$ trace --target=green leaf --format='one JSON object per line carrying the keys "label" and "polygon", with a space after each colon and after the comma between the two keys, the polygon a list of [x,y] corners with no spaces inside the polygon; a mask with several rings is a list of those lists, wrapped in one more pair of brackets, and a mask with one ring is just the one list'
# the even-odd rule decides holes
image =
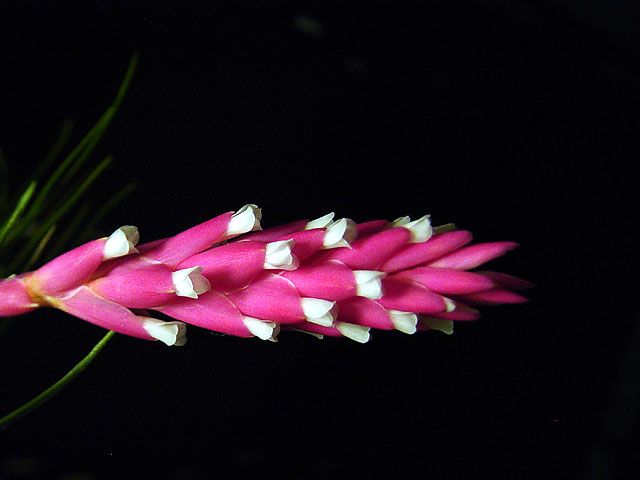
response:
{"label": "green leaf", "polygon": [[0,218],[4,216],[4,212],[8,209],[9,201],[9,183],[8,166],[7,161],[3,154],[0,148]]}
{"label": "green leaf", "polygon": [[36,263],[42,254],[42,253],[46,247],[56,230],[57,226],[53,224],[49,229],[42,238],[38,244],[35,250],[29,259],[26,265],[32,265]]}
{"label": "green leaf", "polygon": [[[57,240],[48,251],[47,257],[50,258],[54,257],[63,252],[66,246],[75,246],[84,242],[80,239],[79,240],[77,233],[82,224],[87,224],[86,220],[91,211],[91,207],[85,202],[76,213],[72,220],[62,229],[60,234],[57,236]],[[30,260],[30,263],[35,263],[35,261]],[[71,240],[75,237],[75,241]]]}
{"label": "green leaf", "polygon": [[[42,187],[25,215],[25,223],[31,224],[45,210],[45,205],[50,204],[52,198],[57,198],[66,193],[64,188],[73,178],[93,152],[106,131],[121,104],[135,72],[138,62],[138,53],[132,56],[125,74],[112,103],[98,121],[63,160],[49,177]],[[68,132],[63,128],[59,143],[66,143],[65,136]],[[46,160],[39,168],[44,171],[50,161]],[[9,237],[15,239],[21,231],[17,231]],[[55,144],[51,151],[55,153],[58,148]],[[68,129],[72,128],[69,124]]]}
{"label": "green leaf", "polygon": [[66,374],[55,383],[31,400],[0,419],[0,430],[6,430],[10,425],[37,408],[58,393],[81,373],[95,358],[116,333],[110,330],[92,349],[89,353]]}
{"label": "green leaf", "polygon": [[35,190],[36,186],[36,182],[32,181],[22,195],[21,195],[13,212],[11,215],[0,229],[0,247],[2,246],[4,239],[26,207],[30,200]]}
{"label": "green leaf", "polygon": [[23,268],[28,269],[33,266],[27,260],[30,254],[36,247],[39,242],[49,229],[55,224],[59,222],[61,218],[78,200],[87,189],[112,162],[112,156],[107,156],[104,160],[97,165],[88,176],[84,179],[76,190],[69,196],[62,199],[60,203],[56,204],[52,211],[36,229],[34,233],[21,250],[10,265],[10,271],[17,271],[21,265],[26,264]]}
{"label": "green leaf", "polygon": [[86,224],[79,236],[81,239],[85,239],[92,235],[98,223],[103,219],[105,215],[134,191],[137,186],[136,182],[131,182],[124,187],[103,204],[101,208],[91,216],[91,219]]}
{"label": "green leaf", "polygon": [[71,119],[65,119],[60,132],[55,142],[47,153],[44,158],[37,166],[33,174],[33,178],[38,179],[44,177],[54,162],[59,156],[70,139],[73,130],[74,124]]}

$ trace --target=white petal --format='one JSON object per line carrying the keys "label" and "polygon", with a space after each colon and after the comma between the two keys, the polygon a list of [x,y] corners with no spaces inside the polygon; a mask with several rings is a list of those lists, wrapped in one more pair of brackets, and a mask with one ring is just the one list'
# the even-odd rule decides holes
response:
{"label": "white petal", "polygon": [[244,206],[239,210],[233,214],[227,227],[227,235],[238,235],[252,231],[261,230],[260,222],[261,218],[261,210],[255,204],[249,204]]}
{"label": "white petal", "polygon": [[367,270],[355,270],[354,273],[356,284],[356,295],[372,299],[380,299],[382,296],[382,286],[381,279],[384,275],[383,272]]}
{"label": "white petal", "polygon": [[278,342],[278,338],[277,337],[280,332],[281,327],[279,326],[281,325],[277,324],[273,331],[273,332],[270,338],[266,339],[269,341],[276,343]]}
{"label": "white petal", "polygon": [[140,239],[138,228],[134,226],[129,225],[125,225],[118,228],[125,233],[127,239],[133,246],[137,245]]}
{"label": "white petal", "polygon": [[418,318],[416,314],[411,312],[405,312],[394,310],[389,310],[388,312],[395,329],[401,332],[408,334],[412,334],[416,332]]}
{"label": "white petal", "polygon": [[122,226],[110,235],[103,248],[103,254],[105,260],[119,257],[136,252],[135,246],[139,240],[139,236],[138,229],[133,226]]}
{"label": "white petal", "polygon": [[334,316],[330,314],[327,314],[322,316],[313,318],[307,318],[306,320],[311,323],[313,323],[320,326],[327,327],[332,327],[334,324],[334,320],[335,320]]}
{"label": "white petal", "polygon": [[357,228],[356,224],[352,219],[342,218],[327,225],[323,241],[323,248],[327,249],[341,247],[346,247],[357,237]]}
{"label": "white petal", "polygon": [[208,280],[203,276],[201,274],[202,269],[200,267],[196,266],[172,272],[172,282],[177,296],[187,297],[197,299],[199,295],[204,293],[210,290],[211,286]]}
{"label": "white petal", "polygon": [[266,321],[251,317],[245,316],[242,319],[244,324],[250,332],[255,336],[263,340],[269,340],[274,338],[274,331],[276,336],[278,332],[276,329],[277,325],[273,322]]}
{"label": "white petal", "polygon": [[321,299],[311,298],[301,298],[301,304],[306,320],[315,324],[327,327],[332,327],[335,319],[336,302]]}
{"label": "white petal", "polygon": [[433,232],[430,221],[430,215],[425,215],[417,220],[409,222],[401,226],[407,229],[411,232],[411,238],[409,243],[421,243],[426,241],[432,236]]}
{"label": "white petal", "polygon": [[391,228],[392,227],[404,226],[410,222],[411,222],[411,220],[409,216],[404,216],[396,219],[392,222],[390,224]]}
{"label": "white petal", "polygon": [[149,317],[141,317],[143,320],[143,327],[149,335],[169,346],[182,346],[186,344],[186,325],[182,322],[165,322],[161,320]]}
{"label": "white petal", "polygon": [[342,322],[336,322],[335,326],[344,336],[357,342],[361,343],[365,343],[369,341],[370,337],[369,328],[363,326]]}
{"label": "white petal", "polygon": [[446,334],[452,334],[454,330],[453,325],[453,321],[445,319],[441,319],[430,317],[425,316],[421,316],[420,321],[430,330],[435,330],[440,331]]}
{"label": "white petal", "polygon": [[304,229],[307,230],[319,228],[325,228],[333,220],[335,213],[331,212],[321,217],[316,219],[315,219],[307,223]]}
{"label": "white petal", "polygon": [[453,311],[456,309],[456,305],[454,301],[446,297],[443,297],[446,308],[446,312],[448,313]]}
{"label": "white petal", "polygon": [[453,223],[449,223],[442,225],[434,227],[433,228],[433,232],[434,234],[438,234],[457,230],[457,226]]}
{"label": "white petal", "polygon": [[347,225],[345,232],[343,236],[344,240],[349,243],[353,242],[357,237],[357,226],[356,222],[348,218],[346,219]]}
{"label": "white petal", "polygon": [[294,240],[290,239],[288,240],[271,242],[266,245],[266,249],[264,267],[266,269],[272,269],[295,270],[299,264],[298,259],[293,255],[291,250],[294,244]]}
{"label": "white petal", "polygon": [[199,273],[190,275],[194,291],[198,295],[200,295],[207,292],[211,289],[211,285],[207,278]]}
{"label": "white petal", "polygon": [[322,299],[314,298],[304,297],[300,299],[303,311],[306,317],[317,318],[325,315],[331,311],[337,302]]}

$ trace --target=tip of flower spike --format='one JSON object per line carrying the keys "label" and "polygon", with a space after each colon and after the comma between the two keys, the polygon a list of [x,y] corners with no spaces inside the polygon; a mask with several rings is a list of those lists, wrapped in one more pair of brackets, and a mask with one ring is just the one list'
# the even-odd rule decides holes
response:
{"label": "tip of flower spike", "polygon": [[290,239],[288,240],[271,242],[266,245],[266,251],[265,256],[264,269],[271,269],[294,270],[298,267],[299,263],[295,255],[292,254],[292,248],[294,244],[294,240]]}
{"label": "tip of flower spike", "polygon": [[389,310],[388,312],[392,323],[395,329],[403,333],[412,334],[416,332],[417,328],[418,318],[416,314],[411,312],[405,312],[394,310]]}
{"label": "tip of flower spike", "polygon": [[340,332],[344,336],[359,343],[367,343],[370,339],[369,327],[342,322],[336,322],[335,326]]}
{"label": "tip of flower spike", "polygon": [[279,331],[278,325],[276,323],[262,320],[252,317],[244,316],[242,320],[244,324],[247,328],[251,334],[263,340],[274,340],[277,335]]}
{"label": "tip of flower spike", "polygon": [[426,215],[416,220],[399,225],[397,225],[409,230],[411,234],[411,238],[409,243],[421,243],[426,241],[432,236],[433,232],[431,224],[429,215]]}
{"label": "tip of flower spike", "polygon": [[431,317],[421,316],[419,321],[430,330],[436,330],[444,333],[449,335],[453,333],[454,329],[453,325],[453,321],[445,319],[440,319]]}
{"label": "tip of flower spike", "polygon": [[211,289],[210,283],[201,273],[201,267],[197,266],[179,270],[172,272],[172,282],[175,290],[175,294],[179,296],[197,299],[199,295],[205,293]]}
{"label": "tip of flower spike", "polygon": [[143,323],[143,327],[151,337],[164,343],[169,346],[181,346],[185,345],[187,340],[186,335],[186,325],[181,322],[164,322],[164,321],[149,317],[141,317],[144,319]]}
{"label": "tip of flower spike", "polygon": [[367,270],[357,270],[353,271],[356,283],[356,295],[375,300],[382,298],[382,284],[381,279],[384,275],[383,272]]}
{"label": "tip of flower spike", "polygon": [[110,235],[105,243],[103,250],[103,255],[105,260],[121,257],[136,252],[135,246],[139,240],[139,233],[137,227],[133,226],[122,226]]}
{"label": "tip of flower spike", "polygon": [[336,316],[334,314],[336,302],[321,299],[311,298],[301,298],[301,304],[305,317],[308,322],[327,327],[332,327]]}
{"label": "tip of flower spike", "polygon": [[534,283],[514,276],[498,272],[488,271],[479,271],[475,272],[491,279],[498,287],[514,290],[527,290],[537,287]]}
{"label": "tip of flower spike", "polygon": [[319,228],[326,228],[333,220],[335,213],[331,212],[323,216],[308,222],[304,228],[306,230],[314,229]]}
{"label": "tip of flower spike", "polygon": [[254,204],[249,204],[244,206],[239,210],[233,214],[227,227],[227,235],[238,235],[252,231],[261,230],[260,222],[261,218],[261,209]]}
{"label": "tip of flower spike", "polygon": [[327,225],[323,241],[323,249],[329,249],[341,247],[348,247],[351,242],[357,237],[357,225],[352,219],[343,218],[332,222]]}

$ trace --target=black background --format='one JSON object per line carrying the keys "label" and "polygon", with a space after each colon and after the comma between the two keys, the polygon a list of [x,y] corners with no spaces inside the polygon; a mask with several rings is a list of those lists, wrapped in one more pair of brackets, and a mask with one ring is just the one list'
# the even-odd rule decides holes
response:
{"label": "black background", "polygon": [[[51,402],[0,435],[0,478],[132,478],[142,475],[173,478],[352,478],[359,473],[371,478],[635,478],[640,466],[637,450],[638,376],[637,280],[631,276],[637,212],[631,201],[638,174],[630,172],[638,156],[640,35],[637,4],[630,2],[500,1],[361,2],[151,2],[134,6],[118,1],[71,8],[37,1],[0,7],[0,145],[10,162],[13,186],[21,185],[55,138],[65,117],[75,119],[78,139],[108,106],[133,51],[140,52],[140,66],[127,98],[98,153],[114,153],[115,164],[86,197],[96,208],[127,181],[138,181],[138,189],[102,222],[105,234],[122,224],[137,224],[145,241],[162,237],[249,202],[262,206],[264,227],[334,211],[358,221],[430,213],[435,224],[451,222],[474,232],[478,241],[515,240],[522,245],[493,266],[538,283],[529,304],[485,309],[481,321],[459,325],[454,335],[377,332],[369,344],[284,333],[277,344],[222,336],[191,327],[188,346],[174,349],[118,336],[78,379]],[[57,312],[46,311],[21,318],[0,345],[0,406],[4,414],[54,381],[92,347],[103,331]],[[300,19],[312,18],[316,29],[300,29]]]}

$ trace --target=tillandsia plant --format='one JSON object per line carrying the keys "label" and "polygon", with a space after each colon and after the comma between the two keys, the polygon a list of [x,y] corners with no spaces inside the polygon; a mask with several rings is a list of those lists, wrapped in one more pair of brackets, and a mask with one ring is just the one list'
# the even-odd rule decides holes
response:
{"label": "tillandsia plant", "polygon": [[[454,322],[479,319],[477,306],[525,302],[526,298],[517,292],[531,287],[530,283],[509,275],[475,269],[518,246],[513,242],[472,243],[472,233],[449,224],[433,228],[428,214],[417,219],[371,220],[359,224],[348,218],[334,219],[333,212],[314,220],[304,219],[262,230],[260,209],[251,203],[235,211],[227,212],[168,238],[140,244],[137,227],[123,225],[107,237],[92,240],[50,260],[37,269],[0,279],[0,316],[19,316],[43,307],[53,307],[114,332],[175,346],[186,344],[186,324],[232,335],[276,341],[281,330],[306,332],[317,337],[345,337],[365,344],[370,338],[370,330],[395,330],[408,334],[432,329],[451,334]],[[30,189],[17,204],[15,218],[19,218],[32,193]],[[10,236],[14,227],[10,218],[0,232]],[[106,336],[90,355],[89,360],[110,337]],[[17,413],[0,425],[21,415]]]}
{"label": "tillandsia plant", "polygon": [[[247,205],[235,212],[227,212],[169,238],[136,246],[140,236],[135,226],[121,226],[111,236],[91,241],[56,258],[34,271],[12,277],[0,282],[0,315],[18,315],[47,305],[118,333],[178,346],[186,344],[185,323],[232,335],[275,341],[280,330],[296,330],[320,336],[343,336],[362,343],[369,341],[370,329],[397,330],[408,334],[433,329],[451,333],[454,321],[470,321],[480,317],[474,306],[524,302],[526,298],[514,291],[529,288],[529,283],[505,274],[487,271],[470,271],[518,246],[512,242],[498,242],[470,245],[472,234],[449,225],[433,229],[428,215],[413,221],[405,216],[394,221],[376,220],[358,223],[346,218],[335,220],[333,212],[313,221],[305,220],[261,230],[261,210],[255,205]],[[176,320],[166,321],[152,317],[151,309]]]}

